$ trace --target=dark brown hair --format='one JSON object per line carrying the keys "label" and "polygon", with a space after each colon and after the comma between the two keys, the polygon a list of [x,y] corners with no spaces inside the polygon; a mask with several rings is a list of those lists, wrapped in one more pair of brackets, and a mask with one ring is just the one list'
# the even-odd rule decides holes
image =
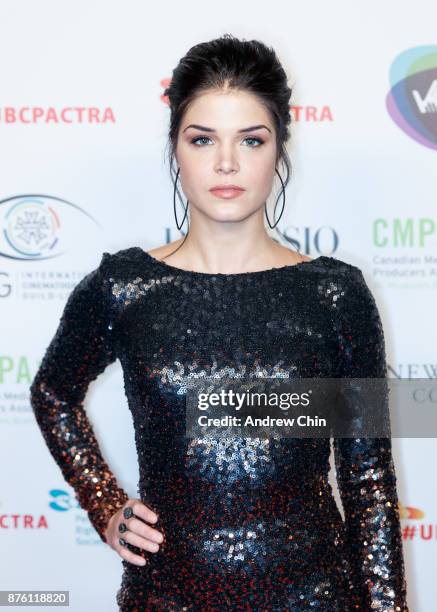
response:
{"label": "dark brown hair", "polygon": [[[171,114],[168,139],[170,172],[173,182],[177,173],[174,167],[175,153],[180,125],[189,104],[203,92],[222,89],[226,86],[254,94],[269,112],[275,127],[277,150],[276,165],[281,160],[286,171],[282,189],[287,186],[291,172],[291,165],[286,146],[290,136],[289,127],[291,122],[290,101],[292,90],[288,85],[287,76],[274,50],[258,40],[241,40],[230,34],[225,34],[219,38],[194,45],[179,62],[173,71],[171,81],[163,93],[168,97]],[[180,201],[185,208],[178,186],[175,186]],[[276,200],[275,209],[279,199],[281,192]]]}

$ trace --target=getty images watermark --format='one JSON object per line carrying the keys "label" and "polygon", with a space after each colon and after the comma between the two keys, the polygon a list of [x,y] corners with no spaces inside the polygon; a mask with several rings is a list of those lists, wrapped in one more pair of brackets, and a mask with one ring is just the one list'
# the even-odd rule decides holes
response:
{"label": "getty images watermark", "polygon": [[292,379],[258,378],[220,379],[209,378],[189,381],[186,396],[186,437],[214,436],[219,437],[299,438],[362,437],[372,438],[387,437],[437,437],[437,381],[433,379],[345,378],[298,378]]}

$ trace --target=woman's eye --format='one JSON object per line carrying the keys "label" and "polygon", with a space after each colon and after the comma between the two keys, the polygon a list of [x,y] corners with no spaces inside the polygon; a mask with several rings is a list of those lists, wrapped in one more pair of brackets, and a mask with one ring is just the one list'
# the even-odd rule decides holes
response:
{"label": "woman's eye", "polygon": [[210,140],[209,138],[204,136],[200,136],[193,139],[191,141],[192,144],[196,144],[198,140]]}
{"label": "woman's eye", "polygon": [[260,139],[256,137],[249,137],[244,140],[249,140],[254,141],[258,143],[256,146],[263,144],[263,141]]}
{"label": "woman's eye", "polygon": [[[258,146],[262,144],[263,144],[263,142],[260,138],[254,137],[248,137],[244,139],[246,141],[250,141],[258,143],[254,146]],[[210,138],[204,136],[200,136],[192,139],[191,142],[193,144],[197,144],[199,140],[200,141],[211,140]],[[253,146],[250,148],[254,148]]]}

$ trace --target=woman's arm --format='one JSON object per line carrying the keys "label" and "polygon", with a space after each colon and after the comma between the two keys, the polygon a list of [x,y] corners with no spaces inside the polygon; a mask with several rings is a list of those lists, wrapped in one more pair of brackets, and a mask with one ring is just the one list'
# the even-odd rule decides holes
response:
{"label": "woman's arm", "polygon": [[[406,586],[395,468],[393,462],[390,437],[375,438],[334,438],[334,452],[337,480],[345,514],[345,523],[347,542],[351,555],[353,575],[352,579],[367,610],[380,610],[386,612],[408,612],[406,597]],[[359,268],[352,266],[349,279],[344,283],[343,294],[336,304],[335,330],[338,342],[340,376],[348,378],[387,378],[385,342],[381,319],[374,299]],[[388,418],[388,400],[381,399],[382,417]],[[363,395],[358,400],[363,401]]]}
{"label": "woman's arm", "polygon": [[67,301],[56,332],[48,347],[30,388],[30,400],[36,419],[50,451],[67,481],[74,489],[80,506],[87,511],[91,522],[105,543],[104,530],[110,518],[128,499],[128,495],[119,486],[103,457],[90,422],[82,405],[89,385],[116,357],[113,340],[112,320],[109,314],[109,301],[106,268],[111,255],[104,252],[99,266],[83,278],[71,293]]}

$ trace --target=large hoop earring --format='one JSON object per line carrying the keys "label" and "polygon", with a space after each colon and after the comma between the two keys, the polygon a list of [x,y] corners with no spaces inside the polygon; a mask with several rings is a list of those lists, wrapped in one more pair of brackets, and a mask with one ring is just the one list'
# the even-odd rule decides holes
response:
{"label": "large hoop earring", "polygon": [[[282,191],[281,191],[283,198],[281,214],[280,213],[279,217],[276,222],[272,225],[270,222],[267,211],[267,202],[265,202],[265,215],[267,219],[269,225],[271,229],[275,228],[279,222],[280,219],[284,211],[285,207],[285,186],[281,177],[277,169],[275,167],[275,171],[279,177],[282,187]],[[276,201],[274,209],[274,218],[275,216],[276,209],[278,202],[279,198],[281,195],[280,193]]]}
{"label": "large hoop earring", "polygon": [[180,168],[178,168],[176,176],[174,183],[174,193],[173,197],[174,215],[177,228],[180,230],[186,218],[188,209],[189,202],[187,199],[186,205],[184,209],[184,216],[182,221],[180,225],[178,224],[176,208],[176,188],[178,176],[179,176]]}

